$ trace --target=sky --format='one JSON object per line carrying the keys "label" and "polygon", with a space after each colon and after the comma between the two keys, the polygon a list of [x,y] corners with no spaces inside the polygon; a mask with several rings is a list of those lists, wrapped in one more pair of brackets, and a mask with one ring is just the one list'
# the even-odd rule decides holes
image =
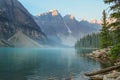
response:
{"label": "sky", "polygon": [[102,12],[104,8],[105,10],[107,7],[108,6],[104,4],[103,0],[19,0],[29,12],[33,15],[35,15],[39,13],[44,13],[48,11],[53,9],[57,9],[62,16],[65,16],[66,14],[70,14],[74,16],[79,20],[86,19],[84,20],[89,20],[94,19],[101,20],[102,16]]}

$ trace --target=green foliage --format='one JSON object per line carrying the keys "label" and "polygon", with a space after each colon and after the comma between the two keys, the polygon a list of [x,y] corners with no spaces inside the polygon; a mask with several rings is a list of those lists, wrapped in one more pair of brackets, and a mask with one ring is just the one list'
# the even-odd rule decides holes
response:
{"label": "green foliage", "polygon": [[114,58],[119,57],[120,57],[120,44],[118,44],[114,46],[113,47],[110,52],[110,56]]}
{"label": "green foliage", "polygon": [[109,16],[116,18],[118,18],[120,15],[120,13],[116,13],[116,12],[112,14]]}
{"label": "green foliage", "polygon": [[102,28],[100,35],[100,44],[101,48],[107,48],[107,47],[112,45],[112,39],[111,34],[109,30],[108,24],[106,18],[107,20],[107,15],[104,9],[103,14],[103,18],[102,23],[103,21]]}
{"label": "green foliage", "polygon": [[105,3],[110,3],[114,1],[117,1],[115,0],[104,0]]}
{"label": "green foliage", "polygon": [[[111,23],[110,26],[111,27],[115,28],[114,29],[113,33],[114,33],[113,37],[115,41],[114,40],[115,44],[119,44],[120,42],[120,0],[104,0],[105,3],[108,4],[111,6],[109,7],[110,9],[109,13],[110,11],[110,18],[114,19],[115,20],[117,21]],[[111,4],[112,5],[110,5],[110,4]]]}
{"label": "green foliage", "polygon": [[76,42],[75,47],[77,48],[81,48],[79,47],[84,48],[98,48],[99,46],[99,34],[92,33],[94,34],[90,34],[82,38]]}
{"label": "green foliage", "polygon": [[109,10],[110,14],[110,18],[114,19],[115,21],[109,24],[110,27],[114,29],[111,31],[111,35],[112,39],[111,39],[113,43],[113,47],[112,47],[110,52],[110,56],[116,59],[118,57],[120,57],[120,0],[104,0],[105,3],[111,5],[109,6],[110,10],[109,8],[110,12]]}

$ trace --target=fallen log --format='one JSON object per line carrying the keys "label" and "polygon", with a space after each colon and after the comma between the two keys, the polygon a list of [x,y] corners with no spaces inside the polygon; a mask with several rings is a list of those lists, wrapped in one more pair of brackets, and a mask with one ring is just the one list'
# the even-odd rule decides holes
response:
{"label": "fallen log", "polygon": [[90,76],[90,80],[103,80],[103,75],[96,75],[94,76]]}
{"label": "fallen log", "polygon": [[113,66],[103,69],[89,73],[85,73],[85,76],[93,76],[99,74],[101,74],[112,71],[113,70],[119,69],[120,67],[120,65],[117,65]]}

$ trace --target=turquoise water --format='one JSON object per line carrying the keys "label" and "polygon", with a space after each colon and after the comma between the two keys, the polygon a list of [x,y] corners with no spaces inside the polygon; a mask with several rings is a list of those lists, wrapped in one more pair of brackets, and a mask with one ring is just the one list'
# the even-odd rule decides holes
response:
{"label": "turquoise water", "polygon": [[27,48],[21,49],[16,48],[12,49],[8,48],[1,48],[0,51],[0,80],[48,80],[51,78],[54,80],[63,80],[72,76],[74,79],[75,80],[89,80],[84,75],[85,72],[88,72],[95,69],[99,69],[100,68],[100,64],[97,62],[93,60],[83,56],[78,55],[83,53],[82,52],[78,54],[76,52],[73,48],[57,48],[51,49],[46,48],[44,49],[31,49]]}

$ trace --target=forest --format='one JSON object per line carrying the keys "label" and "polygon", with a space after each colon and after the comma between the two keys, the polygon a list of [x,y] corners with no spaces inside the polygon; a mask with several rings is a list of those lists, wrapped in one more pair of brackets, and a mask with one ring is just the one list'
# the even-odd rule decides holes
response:
{"label": "forest", "polygon": [[95,34],[97,33],[91,33],[93,34],[89,34],[85,36],[76,42],[75,47],[75,48],[79,48],[77,47],[82,48],[99,48],[100,46],[99,42],[100,44],[100,34],[99,33]]}
{"label": "forest", "polygon": [[95,34],[88,35],[82,38],[76,42],[75,47],[78,48],[84,47],[85,48],[94,48],[92,47],[97,48],[95,47],[102,49],[111,47],[110,50],[109,54],[113,57],[119,57],[120,55],[120,0],[104,0],[104,3],[109,5],[109,7],[107,7],[107,8],[103,10],[102,15],[102,25],[101,23],[102,29],[101,28],[100,32],[101,33]]}

